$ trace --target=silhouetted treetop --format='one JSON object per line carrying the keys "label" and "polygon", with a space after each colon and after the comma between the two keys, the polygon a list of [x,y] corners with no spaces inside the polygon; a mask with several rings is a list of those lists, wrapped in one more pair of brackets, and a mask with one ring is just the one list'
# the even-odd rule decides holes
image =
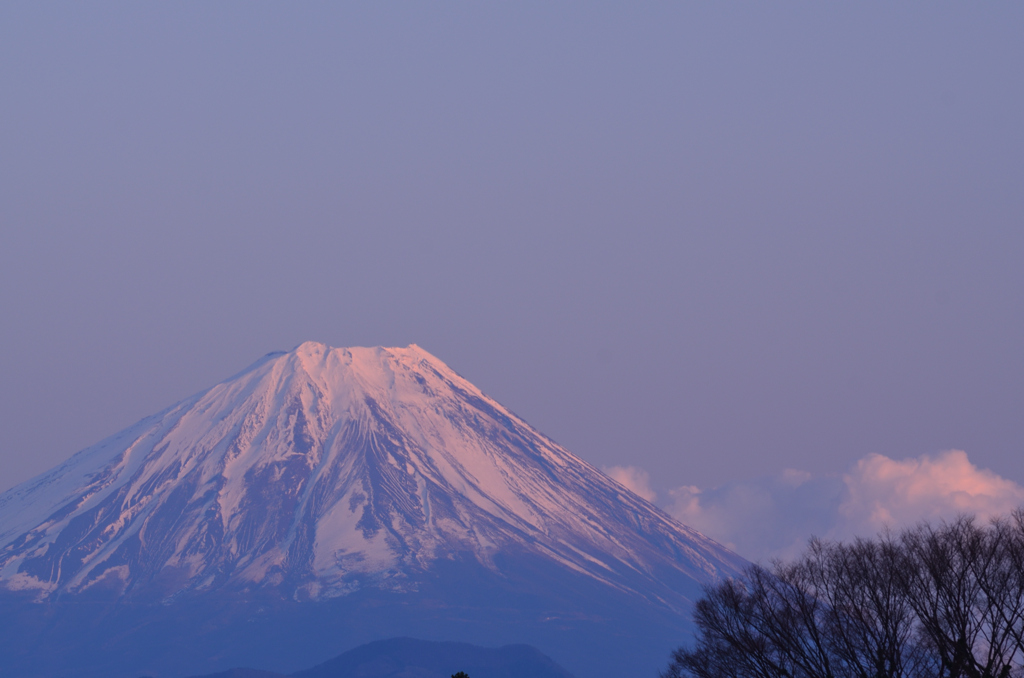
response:
{"label": "silhouetted treetop", "polygon": [[969,516],[936,526],[925,523],[896,535],[885,533],[873,540],[859,539],[849,544],[812,540],[805,554],[795,562],[750,567],[743,579],[726,581],[705,588],[704,597],[695,604],[694,620],[698,630],[695,646],[676,650],[664,678],[1024,678],[1024,509],[1007,517],[982,526]]}

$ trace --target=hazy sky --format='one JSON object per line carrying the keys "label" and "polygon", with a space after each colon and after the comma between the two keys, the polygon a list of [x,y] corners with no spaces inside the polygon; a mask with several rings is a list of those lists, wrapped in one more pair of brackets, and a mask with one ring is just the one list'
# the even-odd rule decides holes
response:
{"label": "hazy sky", "polygon": [[0,18],[0,490],[26,479],[124,426],[233,374],[262,355],[312,338],[335,346],[419,344],[572,451],[597,465],[641,468],[662,497],[682,486],[718,487],[796,468],[815,474],[842,473],[878,453],[891,461],[963,449],[973,463],[1017,484],[1024,479],[1024,3],[38,3],[4,2]]}

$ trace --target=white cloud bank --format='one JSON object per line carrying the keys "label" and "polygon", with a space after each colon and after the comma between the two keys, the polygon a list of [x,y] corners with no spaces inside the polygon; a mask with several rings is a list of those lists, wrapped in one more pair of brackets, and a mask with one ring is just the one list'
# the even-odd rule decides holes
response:
{"label": "white cloud bank", "polygon": [[[815,476],[802,471],[788,470],[778,475],[731,483],[708,490],[686,485],[669,491],[667,499],[659,503],[669,514],[752,560],[787,559],[799,555],[812,535],[832,539],[849,539],[855,536],[873,536],[884,527],[900,528],[925,520],[935,521],[954,518],[959,513],[973,514],[983,521],[1024,505],[1024,487],[971,463],[964,451],[953,450],[899,461],[875,453],[861,459],[843,475]],[[657,500],[646,472],[636,467],[615,467],[606,470],[612,477],[652,502]]]}
{"label": "white cloud bank", "polygon": [[876,453],[861,459],[843,478],[846,488],[844,500],[839,509],[842,527],[847,534],[875,533],[885,525],[901,526],[924,520],[950,519],[959,513],[975,514],[982,521],[1007,513],[1024,503],[1024,487],[985,469],[979,469],[969,461],[966,452],[951,450],[935,456],[923,455],[915,459],[896,461]]}

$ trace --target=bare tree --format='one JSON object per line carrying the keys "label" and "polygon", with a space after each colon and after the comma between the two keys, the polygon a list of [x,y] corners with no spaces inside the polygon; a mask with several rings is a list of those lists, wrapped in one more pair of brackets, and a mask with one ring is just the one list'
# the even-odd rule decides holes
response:
{"label": "bare tree", "polygon": [[874,540],[861,539],[848,544],[812,540],[804,556],[793,563],[774,562],[769,568],[753,565],[742,580],[730,580],[707,588],[693,611],[698,632],[695,647],[677,649],[663,678],[1009,678],[1024,674],[1024,510],[984,528],[967,516],[937,527],[924,524],[895,536],[885,532]]}
{"label": "bare tree", "polygon": [[938,528],[925,524],[904,533],[901,538],[908,563],[901,571],[902,582],[920,625],[920,632],[938,655],[940,662],[939,676],[951,678],[1004,678],[1021,665],[1022,651],[1020,640],[1024,599],[1020,585],[1021,573],[1013,553],[1018,550],[1021,537],[1019,526],[1004,520],[996,521],[988,529],[978,526],[972,518],[962,517]]}
{"label": "bare tree", "polygon": [[821,600],[823,607],[821,623],[829,652],[834,656],[833,663],[841,667],[840,675],[861,678],[895,677],[912,678],[934,675],[934,657],[916,642],[914,611],[898,576],[904,564],[900,546],[886,533],[876,541],[858,540],[851,544],[812,542],[803,560],[813,576],[815,595]]}

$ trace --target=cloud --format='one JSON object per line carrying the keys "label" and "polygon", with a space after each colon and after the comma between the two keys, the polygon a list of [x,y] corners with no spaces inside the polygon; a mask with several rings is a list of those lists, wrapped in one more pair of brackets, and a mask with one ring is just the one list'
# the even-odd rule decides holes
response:
{"label": "cloud", "polygon": [[602,469],[606,474],[619,483],[639,496],[653,503],[657,498],[657,494],[650,486],[650,476],[646,471],[640,468],[632,466],[611,466]]}
{"label": "cloud", "polygon": [[[952,518],[961,513],[972,514],[983,520],[1006,513],[1024,504],[1024,487],[970,463],[965,452],[956,450],[897,461],[875,453],[859,460],[844,474],[814,476],[804,471],[788,470],[776,475],[735,482],[707,490],[687,485],[670,490],[662,507],[674,517],[753,560],[790,559],[801,553],[811,535],[837,540],[873,535],[886,526],[898,529],[924,520],[937,521]],[[648,478],[641,470],[630,467],[631,473]]]}
{"label": "cloud", "polygon": [[809,473],[788,469],[780,474],[731,483],[715,488],[703,490],[693,486],[684,486],[668,491],[671,501],[662,506],[671,515],[751,560],[766,560],[772,558],[792,558],[802,551],[811,535],[823,536],[832,528],[842,499],[843,485],[838,477],[813,478]]}
{"label": "cloud", "polygon": [[839,509],[840,523],[836,528],[846,534],[875,533],[883,527],[908,525],[923,520],[933,521],[951,518],[960,513],[973,514],[982,521],[1007,513],[1024,504],[1024,487],[987,470],[979,469],[969,461],[966,452],[951,450],[934,456],[924,455],[915,459],[897,461],[875,453],[862,459],[843,477],[847,493]]}

